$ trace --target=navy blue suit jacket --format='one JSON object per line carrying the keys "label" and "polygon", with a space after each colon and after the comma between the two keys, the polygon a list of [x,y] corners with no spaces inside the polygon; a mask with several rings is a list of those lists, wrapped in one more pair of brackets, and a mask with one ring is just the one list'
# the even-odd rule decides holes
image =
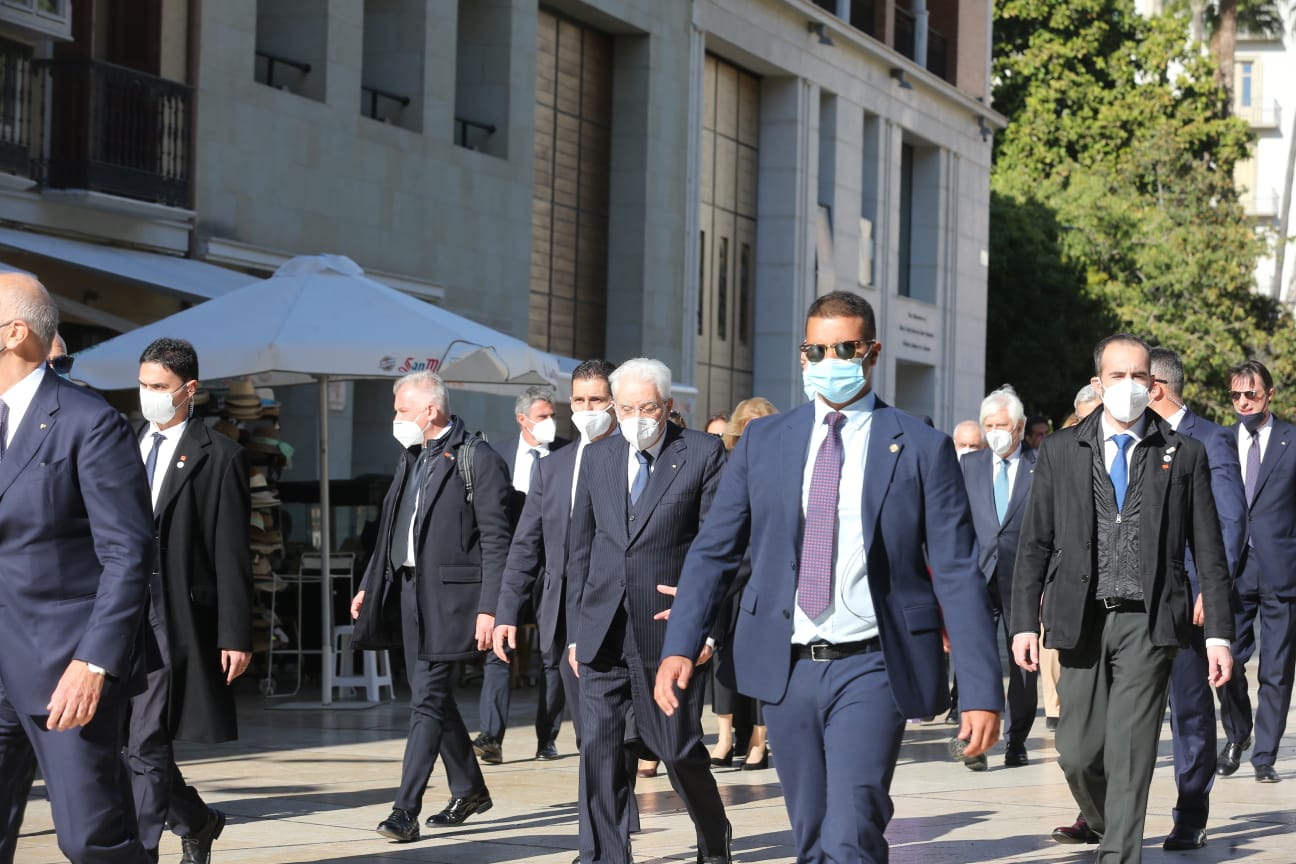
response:
{"label": "navy blue suit jacket", "polygon": [[562,610],[568,533],[572,503],[572,483],[578,446],[562,447],[540,460],[515,531],[503,574],[495,622],[497,626],[518,626],[520,611],[526,600],[533,596],[533,582],[543,572],[543,585],[537,610],[540,645],[546,647],[553,644]]}
{"label": "navy blue suit jacket", "polygon": [[111,675],[125,679],[132,671],[132,657],[142,637],[141,625],[156,549],[152,509],[137,441],[125,421],[97,393],[69,384],[48,369],[0,464],[0,680],[7,698],[20,713],[42,716],[61,676],[73,658],[103,667]]}
{"label": "navy blue suit jacket", "polygon": [[[1177,432],[1199,441],[1205,446],[1210,467],[1211,488],[1220,525],[1227,565],[1231,577],[1236,579],[1247,537],[1247,507],[1238,454],[1236,433],[1197,415],[1188,410],[1180,421]],[[1199,592],[1197,570],[1189,549],[1184,560],[1194,598]]]}
{"label": "navy blue suit jacket", "polygon": [[1032,481],[1037,451],[1022,444],[1021,454],[1003,523],[998,519],[994,496],[994,473],[996,469],[993,452],[987,448],[965,454],[960,461],[970,504],[974,527],[979,547],[979,566],[987,582],[997,577],[998,592],[1005,602],[1010,602],[1012,593],[1012,575],[1020,532]]}
{"label": "navy blue suit jacket", "polygon": [[[977,561],[977,549],[964,483],[951,440],[919,419],[878,401],[870,424],[862,506],[868,578],[892,693],[903,717],[934,715],[949,705],[942,639],[942,610],[950,637],[962,708],[1000,711],[1003,704],[1002,674],[988,594]],[[801,492],[815,409],[808,403],[789,413],[751,422],[731,454],[714,503],[687,558],[672,611],[663,654],[696,658],[749,543],[753,573],[741,596],[733,653],[739,690],[772,704],[783,700],[793,660],[790,649],[802,529]]]}
{"label": "navy blue suit jacket", "polygon": [[[1286,599],[1296,597],[1296,541],[1296,453],[1288,452],[1296,448],[1296,426],[1275,417],[1260,469],[1253,500],[1249,508],[1249,535],[1260,566],[1260,579],[1267,592]],[[1230,427],[1233,446],[1237,447],[1238,429],[1236,424]]]}
{"label": "navy blue suit jacket", "polygon": [[658,662],[667,624],[653,617],[672,606],[672,598],[655,590],[658,584],[676,585],[687,553],[712,503],[726,457],[720,438],[667,423],[661,454],[636,507],[630,508],[628,494],[629,442],[616,435],[585,447],[571,520],[567,577],[569,641],[575,642],[578,662],[591,663],[608,636],[609,626],[624,603],[640,658],[646,665]]}

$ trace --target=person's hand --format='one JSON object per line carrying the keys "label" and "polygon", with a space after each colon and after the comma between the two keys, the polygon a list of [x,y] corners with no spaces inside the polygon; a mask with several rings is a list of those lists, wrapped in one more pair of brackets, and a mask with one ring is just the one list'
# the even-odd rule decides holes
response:
{"label": "person's hand", "polygon": [[[655,586],[658,592],[668,596],[674,597],[677,593],[677,587],[663,584],[659,584]],[[652,616],[654,620],[668,620],[670,616],[670,607]]]}
{"label": "person's hand", "polygon": [[579,678],[579,667],[576,650],[576,645],[572,644],[569,648],[568,657],[568,661],[575,677]]}
{"label": "person's hand", "polygon": [[1014,661],[1019,667],[1031,672],[1037,671],[1039,667],[1039,638],[1036,634],[1024,633],[1013,636],[1012,651]]}
{"label": "person's hand", "polygon": [[232,684],[234,680],[245,673],[251,661],[251,652],[226,650],[221,650],[221,669],[226,675],[226,685]]}
{"label": "person's hand", "polygon": [[975,709],[965,709],[960,712],[961,724],[957,737],[967,742],[964,752],[965,757],[975,757],[984,753],[996,744],[1000,736],[1001,718],[999,712]]}
{"label": "person's hand", "polygon": [[361,611],[365,598],[365,591],[361,590],[357,592],[352,601],[350,609],[353,620],[357,619]]}
{"label": "person's hand", "polygon": [[654,691],[654,699],[661,710],[669,717],[680,706],[676,689],[686,690],[693,675],[694,665],[687,657],[674,655],[662,658],[658,668]]}
{"label": "person's hand", "polygon": [[1193,624],[1200,627],[1204,626],[1205,620],[1204,605],[1202,595],[1198,593],[1194,606],[1192,618]]}
{"label": "person's hand", "polygon": [[509,663],[510,659],[506,650],[515,650],[517,627],[509,625],[499,625],[494,628],[492,639],[492,644],[495,655],[505,663]]}
{"label": "person's hand", "polygon": [[104,684],[104,675],[90,671],[87,662],[73,659],[62,675],[46,707],[48,712],[46,728],[51,731],[65,731],[88,724],[95,716]]}
{"label": "person's hand", "polygon": [[704,666],[715,654],[714,648],[710,643],[705,643],[695,663],[696,667]]}
{"label": "person's hand", "polygon": [[477,649],[482,651],[489,650],[492,645],[492,637],[494,626],[494,614],[478,613],[476,620],[476,624],[475,635],[477,643]]}
{"label": "person's hand", "polygon": [[1208,683],[1215,688],[1221,686],[1230,680],[1233,667],[1233,661],[1230,648],[1226,646],[1208,645],[1206,649],[1208,664]]}

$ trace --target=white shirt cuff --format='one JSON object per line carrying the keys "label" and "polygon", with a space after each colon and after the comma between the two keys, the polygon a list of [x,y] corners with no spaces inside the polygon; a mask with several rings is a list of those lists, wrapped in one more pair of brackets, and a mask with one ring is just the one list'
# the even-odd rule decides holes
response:
{"label": "white shirt cuff", "polygon": [[1206,638],[1205,643],[1206,647],[1220,647],[1231,648],[1231,644],[1230,640],[1219,638]]}

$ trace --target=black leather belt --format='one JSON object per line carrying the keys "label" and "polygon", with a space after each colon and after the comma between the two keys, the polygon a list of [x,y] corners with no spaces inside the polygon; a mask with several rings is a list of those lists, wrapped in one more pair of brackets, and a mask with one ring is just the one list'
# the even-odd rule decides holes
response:
{"label": "black leather belt", "polygon": [[803,645],[797,644],[792,646],[793,656],[797,659],[810,659],[816,661],[827,661],[839,659],[854,655],[878,651],[881,647],[879,638],[875,637],[870,639],[846,643],[839,643],[817,642]]}
{"label": "black leather belt", "polygon": [[1114,597],[1108,597],[1106,598],[1098,598],[1098,603],[1105,611],[1112,612],[1146,612],[1146,606],[1143,600]]}

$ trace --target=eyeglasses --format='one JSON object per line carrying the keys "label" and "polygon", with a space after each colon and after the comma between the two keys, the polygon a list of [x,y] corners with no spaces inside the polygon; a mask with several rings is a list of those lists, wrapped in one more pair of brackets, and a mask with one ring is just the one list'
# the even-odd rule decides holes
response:
{"label": "eyeglasses", "polygon": [[47,361],[50,368],[58,374],[63,375],[70,374],[75,358],[71,355],[62,355],[57,357],[52,358]]}
{"label": "eyeglasses", "polygon": [[800,345],[799,349],[810,363],[818,363],[824,359],[829,348],[833,349],[838,359],[849,360],[859,355],[866,354],[876,340],[853,340],[835,343],[831,345],[812,343],[804,343]]}
{"label": "eyeglasses", "polygon": [[657,402],[648,402],[636,406],[620,404],[616,406],[619,415],[626,416],[655,415],[662,409],[662,405]]}
{"label": "eyeglasses", "polygon": [[1236,402],[1244,398],[1248,401],[1257,401],[1264,397],[1264,391],[1248,390],[1244,391],[1229,391],[1230,400]]}

